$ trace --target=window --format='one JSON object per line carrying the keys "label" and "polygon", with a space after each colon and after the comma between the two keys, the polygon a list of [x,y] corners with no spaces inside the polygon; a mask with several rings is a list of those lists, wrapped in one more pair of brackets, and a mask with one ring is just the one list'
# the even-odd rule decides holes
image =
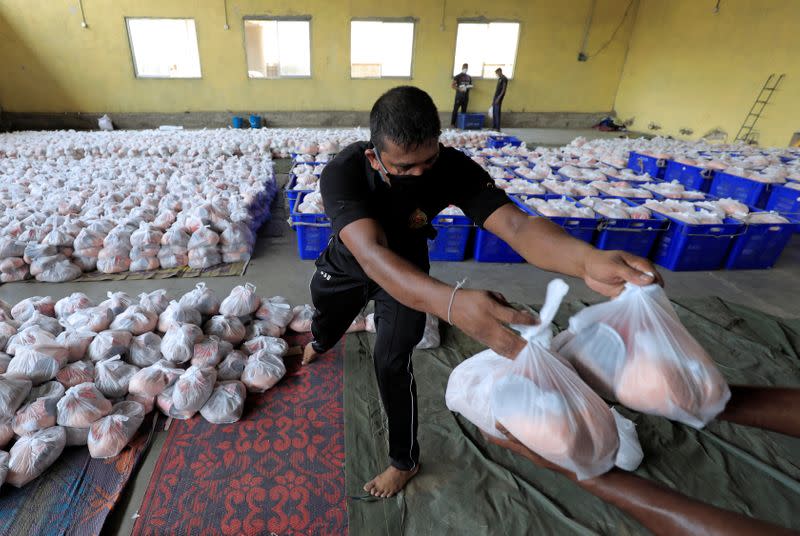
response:
{"label": "window", "polygon": [[302,19],[292,18],[264,19],[246,18],[244,24],[248,77],[254,78],[311,77],[310,54],[310,21],[307,17]]}
{"label": "window", "polygon": [[408,21],[362,21],[352,20],[351,25],[351,78],[411,77],[412,52],[413,48],[414,22]]}
{"label": "window", "polygon": [[136,78],[201,78],[201,72],[195,25],[194,19],[171,19],[127,18],[126,20]]}
{"label": "window", "polygon": [[458,24],[453,74],[459,73],[464,62],[469,64],[468,74],[475,77],[493,78],[495,70],[499,67],[508,78],[513,77],[519,34],[519,23],[513,22],[493,22],[487,23],[467,22]]}

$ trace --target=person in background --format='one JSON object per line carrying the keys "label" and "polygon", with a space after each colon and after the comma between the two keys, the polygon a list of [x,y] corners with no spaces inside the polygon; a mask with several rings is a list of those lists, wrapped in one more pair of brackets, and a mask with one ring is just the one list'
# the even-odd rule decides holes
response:
{"label": "person in background", "polygon": [[503,73],[501,68],[497,68],[495,72],[498,78],[496,89],[492,105],[492,116],[493,130],[500,131],[501,129],[501,124],[500,120],[502,103],[507,90],[508,78]]}
{"label": "person in background", "polygon": [[454,105],[451,121],[451,127],[455,127],[459,108],[461,109],[461,113],[466,113],[467,111],[469,91],[472,87],[472,78],[467,74],[468,68],[468,64],[462,64],[462,71],[454,77],[450,87],[456,90]]}

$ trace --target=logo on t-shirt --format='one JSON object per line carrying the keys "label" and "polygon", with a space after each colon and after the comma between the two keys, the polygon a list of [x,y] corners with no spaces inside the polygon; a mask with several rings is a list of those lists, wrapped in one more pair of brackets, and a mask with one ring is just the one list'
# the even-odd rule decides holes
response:
{"label": "logo on t-shirt", "polygon": [[428,224],[428,217],[421,209],[417,208],[409,217],[409,227],[412,229],[418,229],[423,227]]}

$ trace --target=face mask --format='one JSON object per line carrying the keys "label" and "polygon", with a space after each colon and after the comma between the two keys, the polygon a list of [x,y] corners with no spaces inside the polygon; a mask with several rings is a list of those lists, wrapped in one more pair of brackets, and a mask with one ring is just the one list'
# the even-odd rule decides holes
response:
{"label": "face mask", "polygon": [[468,70],[466,69],[462,69],[462,74],[466,74]]}
{"label": "face mask", "polygon": [[391,186],[402,190],[406,190],[418,188],[426,182],[430,173],[429,171],[424,172],[423,174],[418,176],[410,175],[399,175],[389,173],[381,159],[377,147],[373,148],[376,157],[384,176],[389,182]]}

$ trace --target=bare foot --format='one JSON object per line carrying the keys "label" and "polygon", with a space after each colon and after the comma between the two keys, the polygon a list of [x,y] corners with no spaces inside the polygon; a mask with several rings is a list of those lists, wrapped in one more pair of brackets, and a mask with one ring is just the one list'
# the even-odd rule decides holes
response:
{"label": "bare foot", "polygon": [[365,484],[363,489],[375,497],[384,498],[388,498],[393,496],[403,489],[410,479],[414,477],[419,471],[419,464],[414,469],[407,471],[403,471],[392,466],[390,466],[383,472]]}
{"label": "bare foot", "polygon": [[303,354],[303,359],[302,357],[301,365],[305,366],[316,360],[319,354],[317,354],[312,345],[312,343],[308,343],[305,347]]}

